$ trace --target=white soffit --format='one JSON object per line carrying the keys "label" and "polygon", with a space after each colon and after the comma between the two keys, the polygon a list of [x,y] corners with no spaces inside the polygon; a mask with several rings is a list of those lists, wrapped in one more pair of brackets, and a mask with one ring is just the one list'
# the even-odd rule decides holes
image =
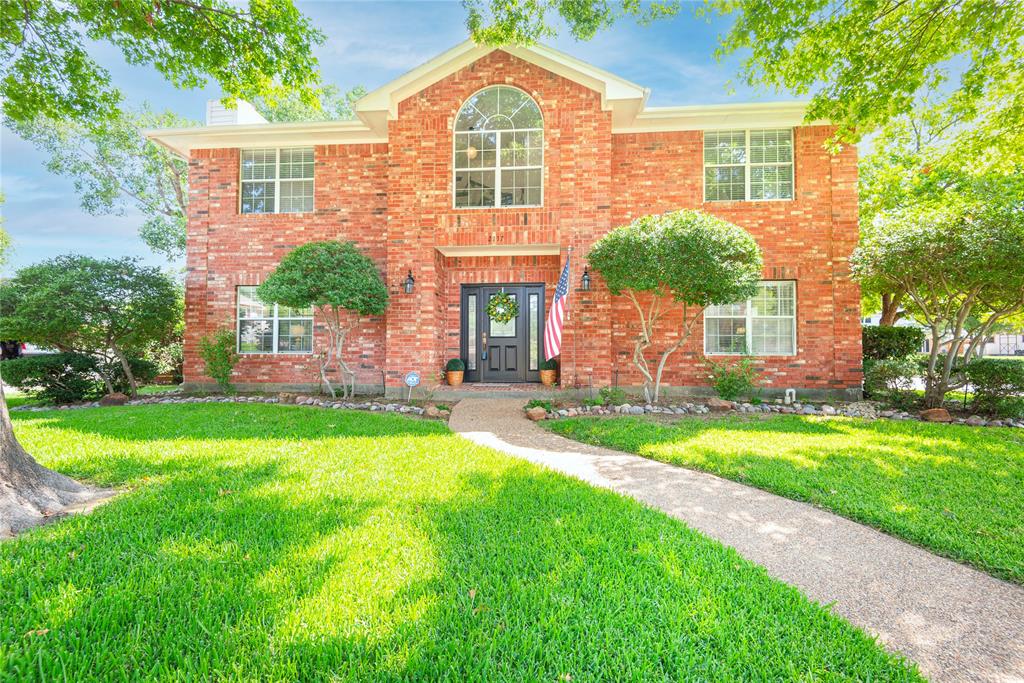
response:
{"label": "white soffit", "polygon": [[507,256],[529,256],[560,255],[561,248],[559,244],[540,244],[497,245],[493,244],[479,245],[444,245],[435,247],[443,256],[448,257]]}
{"label": "white soffit", "polygon": [[702,130],[789,127],[826,124],[825,120],[806,124],[804,120],[808,103],[803,101],[791,102],[754,103],[645,108],[629,125],[613,126],[613,133],[635,133],[692,130]]}
{"label": "white soffit", "polygon": [[323,121],[316,122],[202,126],[172,129],[159,129],[143,131],[145,136],[184,158],[188,158],[193,150],[201,149],[306,146],[340,144],[360,144],[387,143],[387,137],[375,133],[361,121]]}

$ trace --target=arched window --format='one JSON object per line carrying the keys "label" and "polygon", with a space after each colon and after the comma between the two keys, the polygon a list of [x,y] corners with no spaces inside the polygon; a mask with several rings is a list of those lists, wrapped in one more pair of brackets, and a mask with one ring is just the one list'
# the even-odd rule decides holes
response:
{"label": "arched window", "polygon": [[543,156],[543,119],[539,108],[532,98],[519,89],[508,86],[495,86],[479,91],[463,104],[455,121],[454,134],[454,207],[493,207],[538,206],[542,204]]}

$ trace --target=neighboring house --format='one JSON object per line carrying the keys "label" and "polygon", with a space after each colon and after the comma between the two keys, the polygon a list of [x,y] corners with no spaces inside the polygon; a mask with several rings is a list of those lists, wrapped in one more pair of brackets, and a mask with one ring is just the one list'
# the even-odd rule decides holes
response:
{"label": "neighboring house", "polygon": [[[221,125],[150,132],[152,138],[190,161],[186,296],[185,384],[210,384],[197,352],[198,340],[219,326],[235,326],[242,355],[234,374],[240,386],[266,389],[316,386],[315,353],[322,339],[310,312],[263,306],[252,293],[288,250],[311,240],[351,240],[378,264],[391,294],[386,316],[361,320],[345,351],[363,389],[398,393],[407,371],[420,371],[426,387],[434,385],[447,358],[464,358],[467,382],[536,382],[538,377],[545,312],[569,248],[573,248],[571,287],[560,362],[562,386],[640,385],[631,357],[636,328],[628,300],[611,296],[596,272],[589,291],[581,286],[588,251],[597,238],[639,216],[685,208],[703,209],[748,229],[764,250],[764,283],[754,300],[715,308],[664,373],[671,390],[708,386],[704,355],[734,354],[746,347],[761,360],[769,389],[795,388],[824,395],[859,395],[861,383],[860,295],[846,262],[857,241],[857,154],[851,146],[834,155],[825,150],[832,126],[803,124],[805,106],[799,103],[647,107],[649,90],[546,47],[490,49],[466,42],[365,96],[355,106],[359,120],[284,124],[252,123],[249,109],[235,116],[214,106],[210,113]],[[519,317],[503,326],[485,317],[486,298],[502,289],[519,299]],[[664,320],[665,340],[671,341],[679,320]]]}

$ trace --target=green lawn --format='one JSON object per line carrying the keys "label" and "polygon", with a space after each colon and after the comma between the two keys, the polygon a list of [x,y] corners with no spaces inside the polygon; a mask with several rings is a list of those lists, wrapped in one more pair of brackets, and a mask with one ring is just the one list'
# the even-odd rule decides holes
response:
{"label": "green lawn", "polygon": [[[26,405],[41,405],[41,403],[28,394],[15,388],[5,387],[4,392],[9,408]],[[138,393],[141,395],[153,395],[171,391],[177,388],[176,385],[154,385],[138,386]]]}
{"label": "green lawn", "polygon": [[788,415],[762,418],[736,416],[718,419],[685,419],[670,424],[645,418],[577,418],[543,423],[555,432],[578,440],[639,454],[649,458],[710,472],[791,498],[808,501],[1017,583],[1024,583],[1024,430],[843,418],[828,419]]}
{"label": "green lawn", "polygon": [[0,679],[92,680],[155,679],[559,681],[687,679],[700,680],[918,680],[917,674],[860,632],[717,543],[638,503],[472,444],[437,423],[396,416],[266,405],[196,404],[20,414],[16,419],[17,434],[42,462],[77,477],[128,491],[86,517],[71,518],[0,544]]}

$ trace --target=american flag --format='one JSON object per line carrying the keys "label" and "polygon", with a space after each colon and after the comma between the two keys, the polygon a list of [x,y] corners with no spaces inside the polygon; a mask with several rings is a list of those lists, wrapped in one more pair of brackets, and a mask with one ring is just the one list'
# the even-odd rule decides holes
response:
{"label": "american flag", "polygon": [[559,355],[561,347],[562,335],[562,330],[569,290],[569,277],[571,252],[568,256],[556,287],[554,297],[545,328],[545,358],[549,360]]}

